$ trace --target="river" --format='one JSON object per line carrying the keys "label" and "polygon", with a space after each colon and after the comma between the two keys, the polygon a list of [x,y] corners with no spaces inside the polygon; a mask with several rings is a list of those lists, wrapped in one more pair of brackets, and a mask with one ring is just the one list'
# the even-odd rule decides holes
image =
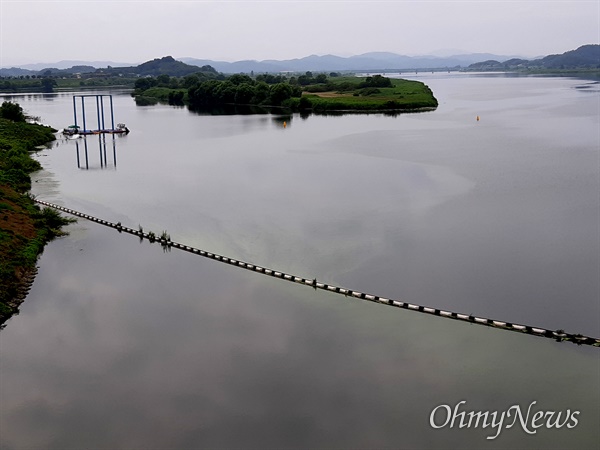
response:
{"label": "river", "polygon": [[[437,111],[392,117],[379,114],[334,116],[207,115],[168,105],[137,106],[127,92],[113,91],[115,122],[125,122],[131,131],[128,136],[60,139],[36,155],[45,169],[33,175],[33,192],[39,198],[131,227],[167,233],[178,242],[307,278],[399,300],[495,319],[598,337],[600,333],[600,133],[600,88],[591,81],[562,77],[522,77],[454,74],[412,74],[430,86],[440,103]],[[81,219],[68,227],[69,235],[51,242],[39,259],[39,272],[26,301],[0,334],[0,448],[133,448],[599,448],[600,368],[597,349],[463,323],[361,301],[256,274],[176,250],[165,252],[158,246]],[[576,426],[524,428],[518,420],[509,429],[443,424],[442,404],[465,411],[504,412],[516,404],[525,413],[578,411]],[[73,123],[72,92],[5,97],[20,103],[26,111],[58,129]],[[89,122],[95,124],[95,103],[85,103]]]}

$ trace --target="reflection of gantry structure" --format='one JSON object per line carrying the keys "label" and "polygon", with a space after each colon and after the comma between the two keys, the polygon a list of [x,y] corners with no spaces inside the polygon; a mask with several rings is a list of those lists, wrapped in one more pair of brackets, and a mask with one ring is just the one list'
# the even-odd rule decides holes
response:
{"label": "reflection of gantry structure", "polygon": [[[67,134],[79,134],[83,135],[107,133],[118,134],[127,134],[129,131],[125,124],[119,123],[115,128],[112,95],[108,94],[89,94],[87,95],[73,95],[73,102],[74,124],[64,131]],[[85,97],[95,97],[96,101],[97,128],[93,130],[87,128],[86,122],[85,105]],[[110,128],[107,128],[105,122],[104,97],[108,97],[110,105]],[[80,127],[78,123],[77,100],[79,97],[81,101],[82,127]]]}
{"label": "reflection of gantry structure", "polygon": [[[75,139],[75,143],[77,156],[77,168],[88,170],[98,168],[90,165],[88,153],[88,139],[82,139],[83,155],[85,158],[85,166],[80,159],[80,146],[79,139]],[[102,134],[98,134],[98,147],[100,158],[100,169],[104,169],[109,167],[107,153],[106,135]],[[113,166],[116,170],[117,164],[117,159],[116,141],[117,139],[113,134],[112,141]],[[95,138],[90,138],[91,143]]]}

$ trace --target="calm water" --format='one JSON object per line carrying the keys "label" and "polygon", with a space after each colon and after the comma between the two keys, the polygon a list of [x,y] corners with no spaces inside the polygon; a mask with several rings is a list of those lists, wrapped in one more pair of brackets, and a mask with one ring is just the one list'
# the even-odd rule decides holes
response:
{"label": "calm water", "polygon": [[[40,272],[20,312],[0,333],[0,447],[5,448],[364,448],[599,448],[600,365],[598,349],[480,327],[371,304],[257,275],[175,250],[165,254],[160,247],[82,220],[69,227],[70,235],[50,243],[39,260]],[[211,116],[169,106],[137,107],[128,94],[114,92],[115,116],[132,130],[128,136],[61,140],[37,155],[45,169],[34,176],[34,193],[41,198],[135,228],[168,233],[179,242],[287,272],[383,296],[475,315],[595,336],[600,336],[599,87],[587,81],[567,78],[517,78],[493,76],[424,75],[441,104],[436,112],[397,116],[353,115],[339,117],[255,115]],[[463,399],[466,411],[507,411],[513,404],[538,411],[580,411],[576,428],[540,429],[528,436],[517,423],[491,441],[492,427],[431,429],[430,414],[437,405],[454,406]],[[14,98],[29,112],[58,129],[72,123],[72,93]]]}

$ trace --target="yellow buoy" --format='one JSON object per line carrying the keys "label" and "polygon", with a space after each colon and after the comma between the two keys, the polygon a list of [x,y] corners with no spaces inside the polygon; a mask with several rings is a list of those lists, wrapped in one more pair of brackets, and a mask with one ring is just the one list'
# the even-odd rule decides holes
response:
{"label": "yellow buoy", "polygon": [[283,127],[286,128],[287,124],[285,120],[283,123]]}
{"label": "yellow buoy", "polygon": [[480,121],[480,117],[478,115],[476,118],[477,121]]}

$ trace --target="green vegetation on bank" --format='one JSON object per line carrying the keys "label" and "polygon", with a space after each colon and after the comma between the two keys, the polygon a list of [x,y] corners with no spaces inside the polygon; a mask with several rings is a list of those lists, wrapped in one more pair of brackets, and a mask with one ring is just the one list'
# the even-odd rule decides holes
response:
{"label": "green vegetation on bank", "polygon": [[16,312],[23,289],[23,284],[28,274],[34,269],[37,258],[48,241],[61,234],[60,228],[72,220],[61,217],[56,211],[49,208],[40,209],[33,201],[28,192],[31,186],[30,173],[41,168],[40,164],[29,155],[38,147],[55,139],[54,130],[44,126],[28,123],[22,109],[18,104],[4,101],[0,109],[0,325]]}
{"label": "green vegetation on bank", "polygon": [[381,75],[365,77],[342,77],[336,73],[312,75],[311,71],[299,76],[261,75],[254,77],[242,74],[236,74],[223,79],[212,76],[194,74],[179,78],[162,75],[156,78],[148,77],[137,80],[133,94],[138,104],[143,105],[158,101],[174,104],[186,104],[195,109],[208,109],[231,105],[249,105],[283,107],[293,111],[311,112],[320,113],[338,111],[410,111],[436,108],[438,103],[429,87],[418,81],[387,78]]}

